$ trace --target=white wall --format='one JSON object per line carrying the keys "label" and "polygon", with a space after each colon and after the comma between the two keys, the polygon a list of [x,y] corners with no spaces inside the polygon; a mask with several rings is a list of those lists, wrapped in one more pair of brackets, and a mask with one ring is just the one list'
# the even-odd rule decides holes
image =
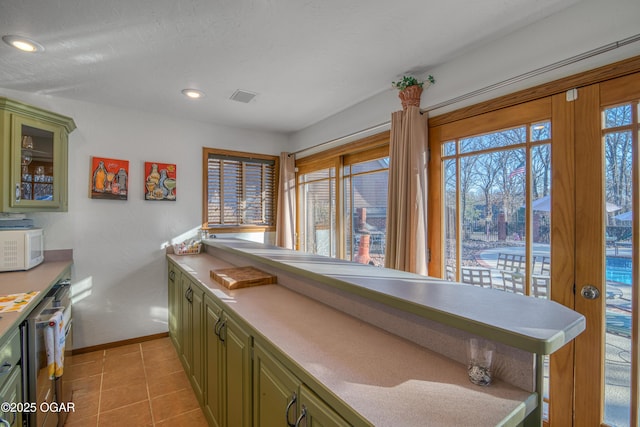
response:
{"label": "white wall", "polygon": [[[76,334],[74,346],[78,348],[167,331],[167,287],[163,244],[197,228],[201,221],[201,146],[276,154],[283,150],[294,151],[347,135],[388,121],[391,113],[400,107],[396,91],[390,89],[287,138],[283,135],[253,132],[175,119],[46,96],[33,95],[0,89],[0,95],[23,101],[73,117],[78,127],[70,136],[69,212],[30,215],[46,232],[46,249],[74,248],[76,306]],[[423,94],[422,106],[427,108],[455,97],[636,34],[640,31],[636,20],[640,13],[640,0],[584,0],[573,7],[488,45],[456,58],[429,71],[438,81]],[[129,201],[92,200],[88,196],[90,159],[92,155],[130,160],[130,187]],[[143,161],[177,163],[177,202],[152,202],[143,200]],[[484,99],[640,54],[640,42],[510,88],[487,95]],[[465,104],[483,100],[479,98]]]}
{"label": "white wall", "polygon": [[[69,163],[69,212],[29,214],[45,231],[45,249],[59,249],[72,248],[74,252],[74,292],[77,302],[74,308],[74,347],[79,348],[167,331],[167,275],[163,244],[190,232],[194,234],[201,223],[202,165],[202,146],[270,154],[278,154],[285,149],[286,139],[284,135],[261,133],[175,119],[57,98],[33,95],[0,89],[0,95],[32,104],[74,118],[77,128],[70,136]],[[98,200],[89,197],[90,156],[125,159],[130,161],[130,190],[127,201]],[[173,163],[177,165],[177,201],[145,201],[143,195],[144,161]]]}
{"label": "white wall", "polygon": [[[433,74],[437,83],[424,91],[422,96],[421,107],[426,109],[452,99],[609,44],[639,34],[640,0],[583,0],[576,5],[491,43],[468,52],[429,70],[425,74]],[[390,76],[389,88],[373,97],[292,135],[290,142],[290,151],[296,151],[334,140],[389,121],[392,112],[401,108],[396,89],[391,89],[390,81],[396,76]],[[541,76],[455,105],[430,112],[431,116],[523,89],[640,54],[640,41]],[[428,63],[428,58],[417,63]]]}

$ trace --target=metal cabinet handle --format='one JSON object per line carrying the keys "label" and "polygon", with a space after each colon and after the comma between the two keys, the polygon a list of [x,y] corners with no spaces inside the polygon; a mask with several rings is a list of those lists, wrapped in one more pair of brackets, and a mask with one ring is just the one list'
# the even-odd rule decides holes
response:
{"label": "metal cabinet handle", "polygon": [[175,271],[171,270],[173,271],[170,271],[169,276],[170,280],[174,281],[175,279]]}
{"label": "metal cabinet handle", "polygon": [[21,198],[20,184],[16,184],[15,191],[15,200],[16,202],[20,202]]}
{"label": "metal cabinet handle", "polygon": [[219,334],[220,330],[219,330],[221,322],[222,322],[222,318],[223,317],[219,316],[216,322],[214,327],[214,331],[215,335],[219,337]]}
{"label": "metal cabinet handle", "polygon": [[[285,416],[286,418],[286,422],[288,427],[295,427],[295,424],[289,421],[290,417],[290,412],[291,408],[295,403],[297,400],[297,396],[295,392],[292,395],[290,400],[286,408]],[[294,420],[295,418],[295,413],[294,415]]]}
{"label": "metal cabinet handle", "polygon": [[[294,427],[300,427],[300,424],[304,418],[305,419],[306,419],[307,412],[307,410],[305,406],[303,404],[302,407],[301,413],[296,422]],[[305,420],[305,425],[306,427],[306,420]]]}
{"label": "metal cabinet handle", "polygon": [[[221,342],[225,342],[226,338],[226,319],[222,321],[220,325],[218,335],[220,339]],[[223,334],[223,330],[224,332],[224,337]]]}
{"label": "metal cabinet handle", "polygon": [[6,361],[2,363],[2,364],[0,367],[0,375],[6,375],[10,373],[14,365],[11,363]]}

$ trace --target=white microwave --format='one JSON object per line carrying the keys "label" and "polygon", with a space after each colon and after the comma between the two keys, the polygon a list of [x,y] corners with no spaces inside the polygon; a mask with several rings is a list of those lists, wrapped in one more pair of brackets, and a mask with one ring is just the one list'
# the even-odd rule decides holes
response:
{"label": "white microwave", "polygon": [[28,270],[42,263],[44,259],[44,239],[43,230],[38,228],[31,229],[9,230],[0,230],[0,271],[9,271]]}

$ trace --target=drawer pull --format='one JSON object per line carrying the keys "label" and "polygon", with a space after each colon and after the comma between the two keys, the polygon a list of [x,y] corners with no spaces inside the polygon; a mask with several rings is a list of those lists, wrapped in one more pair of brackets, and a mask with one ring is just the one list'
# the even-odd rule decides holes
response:
{"label": "drawer pull", "polygon": [[0,367],[0,375],[5,375],[12,371],[13,366],[14,365],[10,363],[5,361]]}
{"label": "drawer pull", "polygon": [[[220,341],[224,343],[226,338],[226,319],[221,322],[221,323],[218,330],[218,335],[220,339]],[[223,334],[223,330],[224,332],[224,337]]]}
{"label": "drawer pull", "polygon": [[[295,424],[289,421],[290,417],[290,412],[291,408],[295,403],[297,400],[297,396],[295,392],[292,395],[290,400],[286,408],[286,414],[285,412],[287,426],[290,427],[295,427]],[[294,415],[294,420],[295,418],[295,413]]]}
{"label": "drawer pull", "polygon": [[300,427],[302,420],[305,420],[305,427],[306,425],[306,420],[307,410],[305,406],[303,404],[302,408],[301,413],[296,422],[294,427]]}
{"label": "drawer pull", "polygon": [[220,329],[220,325],[222,321],[222,317],[218,317],[217,321],[216,322],[214,327],[214,331],[215,335],[219,337]]}

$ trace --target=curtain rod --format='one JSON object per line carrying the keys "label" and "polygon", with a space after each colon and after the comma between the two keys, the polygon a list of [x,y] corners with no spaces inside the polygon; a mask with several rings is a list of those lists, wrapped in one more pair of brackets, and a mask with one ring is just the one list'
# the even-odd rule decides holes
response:
{"label": "curtain rod", "polygon": [[[640,41],[640,33],[627,38],[614,42],[608,44],[548,65],[485,87],[459,96],[421,110],[422,113],[441,108],[493,91],[546,73],[610,51],[632,43]],[[390,121],[382,123],[329,141],[326,141],[291,153],[288,155],[295,155],[327,145],[334,144],[380,128],[381,129],[389,125]]]}

